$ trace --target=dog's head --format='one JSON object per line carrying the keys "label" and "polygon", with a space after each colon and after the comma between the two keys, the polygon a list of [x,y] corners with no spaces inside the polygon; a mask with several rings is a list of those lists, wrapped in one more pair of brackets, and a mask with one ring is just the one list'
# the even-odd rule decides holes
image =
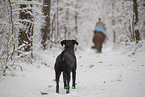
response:
{"label": "dog's head", "polygon": [[65,45],[65,49],[68,48],[74,48],[75,43],[77,46],[78,44],[79,43],[75,40],[64,40],[62,41],[61,42],[62,47],[64,45]]}

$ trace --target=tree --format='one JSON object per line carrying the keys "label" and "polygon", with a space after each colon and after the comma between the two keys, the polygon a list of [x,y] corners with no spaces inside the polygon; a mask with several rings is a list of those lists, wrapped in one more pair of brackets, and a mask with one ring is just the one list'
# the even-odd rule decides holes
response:
{"label": "tree", "polygon": [[[31,0],[27,0],[27,3],[25,4],[20,4],[20,9],[21,7],[20,14],[20,18],[19,16],[20,20],[20,23],[24,26],[20,28],[19,37],[19,46],[21,46],[24,48],[19,51],[26,52],[32,51],[31,52],[31,56],[33,59],[33,26],[34,28],[33,21],[32,10],[32,6],[31,2],[30,4],[28,3],[32,1]],[[19,53],[20,55],[20,52]]]}
{"label": "tree", "polygon": [[138,13],[139,15],[138,9],[138,5],[137,0],[133,0],[133,10],[134,16],[133,14],[134,18],[134,27],[135,25],[134,33],[136,41],[137,44],[140,39],[140,35],[138,27],[138,20],[139,22]]}
{"label": "tree", "polygon": [[115,24],[115,18],[114,14],[115,4],[115,0],[112,0],[112,11],[113,9],[112,14],[112,19],[113,31],[113,42],[116,43],[116,33],[114,28]]}
{"label": "tree", "polygon": [[51,0],[44,0],[43,7],[43,11],[45,18],[45,24],[42,28],[41,30],[42,32],[42,42],[41,42],[45,51],[47,44],[46,41],[47,43],[47,41],[50,37],[50,12],[51,4]]}
{"label": "tree", "polygon": [[75,13],[75,17],[74,15],[75,19],[75,31],[77,35],[78,32],[78,11],[77,13],[78,5],[78,0],[77,0],[75,6],[76,12]]}

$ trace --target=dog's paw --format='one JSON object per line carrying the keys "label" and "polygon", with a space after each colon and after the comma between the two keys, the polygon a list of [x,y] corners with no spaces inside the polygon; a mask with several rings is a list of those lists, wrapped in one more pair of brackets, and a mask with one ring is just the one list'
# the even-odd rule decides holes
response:
{"label": "dog's paw", "polygon": [[72,86],[72,89],[76,89],[76,87],[74,86]]}
{"label": "dog's paw", "polygon": [[69,90],[66,90],[66,94],[70,93]]}
{"label": "dog's paw", "polygon": [[55,92],[59,94],[59,91],[58,90]]}

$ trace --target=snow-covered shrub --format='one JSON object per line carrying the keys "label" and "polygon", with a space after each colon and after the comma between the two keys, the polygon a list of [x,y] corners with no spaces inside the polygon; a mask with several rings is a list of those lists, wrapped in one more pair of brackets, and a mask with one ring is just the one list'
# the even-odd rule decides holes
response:
{"label": "snow-covered shrub", "polygon": [[145,51],[145,40],[142,40],[137,43],[135,42],[121,42],[121,48],[123,53],[129,55],[130,56],[134,55],[138,53],[140,54],[144,52],[142,51]]}

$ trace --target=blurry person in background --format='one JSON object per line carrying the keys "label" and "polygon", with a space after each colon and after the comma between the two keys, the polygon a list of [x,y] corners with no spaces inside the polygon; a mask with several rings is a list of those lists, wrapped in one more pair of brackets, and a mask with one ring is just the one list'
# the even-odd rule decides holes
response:
{"label": "blurry person in background", "polygon": [[106,30],[106,28],[104,24],[101,20],[101,19],[100,17],[98,22],[97,22],[95,27],[93,40],[94,46],[91,47],[94,48],[97,50],[97,53],[101,53],[102,51],[102,45],[107,37],[108,40],[107,35],[107,34],[105,30]]}
{"label": "blurry person in background", "polygon": [[106,37],[107,35],[107,34],[105,30],[106,30],[105,24],[101,21],[101,18],[99,18],[99,20],[96,24],[95,29],[97,32],[102,32]]}

